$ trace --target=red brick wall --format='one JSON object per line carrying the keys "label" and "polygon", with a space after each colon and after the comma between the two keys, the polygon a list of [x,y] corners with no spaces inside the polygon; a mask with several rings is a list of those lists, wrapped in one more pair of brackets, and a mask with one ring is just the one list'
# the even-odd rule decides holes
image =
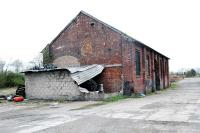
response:
{"label": "red brick wall", "polygon": [[[154,87],[154,79],[155,81],[154,72],[154,60],[155,56],[162,60],[160,55],[156,54],[155,52],[144,47],[142,44],[134,42],[132,39],[125,37],[114,31],[110,28],[84,14],[80,14],[57,38],[50,46],[50,51],[53,59],[63,56],[67,55],[72,56],[78,59],[81,65],[98,64],[122,64],[122,67],[113,67],[105,68],[102,74],[98,76],[98,82],[104,84],[105,92],[113,92],[120,91],[122,87],[122,82],[129,81],[134,84],[134,90],[136,93],[145,91],[145,81],[147,80],[152,81],[152,87]],[[135,53],[135,49],[139,49],[141,54],[140,56],[141,58],[141,73],[139,77],[136,76]],[[151,67],[150,72],[150,76],[146,76],[145,62],[147,53],[151,57],[150,60]],[[168,60],[166,60],[166,69],[164,69],[164,77],[166,78],[165,82],[168,83]]]}
{"label": "red brick wall", "polygon": [[[81,14],[76,20],[72,22],[72,23],[53,43],[50,47],[54,59],[55,59],[61,56],[68,55],[78,58],[81,65],[96,64],[121,64],[121,35],[116,32],[98,22],[83,14]],[[104,85],[105,92],[115,92],[121,90],[121,67],[115,67],[111,68],[106,68],[103,72],[100,77],[101,81]],[[90,23],[94,23],[93,27]]]}
{"label": "red brick wall", "polygon": [[[123,60],[122,65],[123,63],[123,68],[124,82],[127,81],[129,81],[133,83],[134,85],[134,91],[135,93],[144,92],[144,83],[145,77],[144,68],[144,64],[143,59],[144,61],[144,55],[143,57],[144,52],[142,46],[130,40],[123,38],[122,42],[123,56],[122,55]],[[136,70],[135,57],[135,53],[136,49],[140,51],[140,61],[141,71],[140,76],[136,76]]]}
{"label": "red brick wall", "polygon": [[102,74],[99,75],[98,82],[99,83],[104,85],[104,88],[105,92],[109,93],[114,92],[118,92],[120,91],[122,86],[121,73],[121,67],[108,67],[110,68],[105,68],[102,73]]}
{"label": "red brick wall", "polygon": [[[117,33],[106,27],[100,23],[84,15],[80,15],[77,20],[72,23],[60,36],[51,46],[52,54],[53,52],[53,57],[54,59],[61,56],[66,55],[70,55],[75,57],[79,59],[82,65],[87,64],[92,64],[96,63],[103,64],[108,64],[121,63],[121,55],[120,46],[121,36]],[[89,24],[93,22],[94,22],[94,27],[93,27]],[[59,47],[63,47],[61,48],[59,50]]]}

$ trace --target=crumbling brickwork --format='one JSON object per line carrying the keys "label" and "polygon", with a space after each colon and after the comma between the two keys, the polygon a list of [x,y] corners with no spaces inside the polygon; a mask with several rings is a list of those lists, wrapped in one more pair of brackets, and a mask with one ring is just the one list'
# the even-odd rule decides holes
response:
{"label": "crumbling brickwork", "polygon": [[[112,27],[81,11],[74,20],[67,26],[61,32],[49,45],[49,52],[52,57],[52,63],[58,58],[63,56],[67,56],[74,57],[79,63],[76,64],[84,65],[97,64],[113,65],[113,67],[106,67],[103,72],[99,77],[98,82],[103,83],[105,92],[109,93],[116,92],[123,90],[124,84],[128,80],[134,87],[134,92],[139,93],[143,93],[158,90],[161,88],[165,88],[169,86],[169,75],[168,58],[159,53],[147,46]],[[135,53],[137,49],[140,53],[140,74],[136,76],[136,62]],[[113,64],[121,64],[121,66],[116,66]]]}

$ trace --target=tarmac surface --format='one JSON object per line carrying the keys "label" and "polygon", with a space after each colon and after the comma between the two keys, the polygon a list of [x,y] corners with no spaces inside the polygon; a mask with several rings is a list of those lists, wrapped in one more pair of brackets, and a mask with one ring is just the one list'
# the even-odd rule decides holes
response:
{"label": "tarmac surface", "polygon": [[26,133],[30,132],[49,133],[103,133],[143,133],[147,132],[158,133],[156,132],[169,133],[177,132],[182,133],[200,133],[200,78],[191,78],[180,81],[175,89],[169,89],[161,91],[156,94],[147,96],[143,98],[130,98],[103,105],[99,105],[99,102],[94,102],[90,101],[82,102],[58,103],[32,103],[34,104],[26,103],[0,103],[0,132],[4,133],[15,132]]}

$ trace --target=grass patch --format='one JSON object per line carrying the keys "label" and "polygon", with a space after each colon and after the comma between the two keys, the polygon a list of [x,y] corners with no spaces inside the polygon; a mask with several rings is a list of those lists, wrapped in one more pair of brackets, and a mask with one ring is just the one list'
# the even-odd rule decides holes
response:
{"label": "grass patch", "polygon": [[102,101],[106,103],[112,102],[115,102],[121,100],[129,98],[140,98],[145,97],[140,95],[141,94],[133,94],[130,96],[122,95],[118,95],[107,98]]}
{"label": "grass patch", "polygon": [[113,102],[118,101],[123,99],[130,98],[132,96],[119,95],[115,95],[117,96],[113,96],[105,99],[102,101],[108,103],[109,102]]}
{"label": "grass patch", "polygon": [[116,102],[124,99],[131,98],[141,98],[141,96],[139,95],[134,94],[130,96],[120,95],[118,95],[107,98],[103,100],[98,103],[90,104],[79,108],[71,109],[72,110],[77,110],[88,109],[99,106],[107,104],[114,102]]}
{"label": "grass patch", "polygon": [[173,89],[177,88],[177,84],[175,83],[171,83],[170,88]]}
{"label": "grass patch", "polygon": [[159,92],[158,94],[156,90],[155,92],[151,92],[146,94],[146,96],[151,96],[152,95],[159,94]]}

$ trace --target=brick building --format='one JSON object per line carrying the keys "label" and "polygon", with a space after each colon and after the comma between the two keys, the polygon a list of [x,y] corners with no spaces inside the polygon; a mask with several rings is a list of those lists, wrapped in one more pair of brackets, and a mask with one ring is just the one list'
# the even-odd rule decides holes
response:
{"label": "brick building", "polygon": [[169,86],[169,71],[168,62],[169,58],[158,52],[148,46],[105,23],[86,13],[82,11],[57,35],[57,37],[42,50],[44,64],[52,63],[57,65],[61,67],[72,66],[78,66],[96,64],[101,64],[105,65],[105,68],[101,74],[95,77],[95,81],[99,83],[103,84],[105,92],[108,93],[118,92],[122,90],[126,93],[131,92],[139,93],[143,93],[155,91]]}

